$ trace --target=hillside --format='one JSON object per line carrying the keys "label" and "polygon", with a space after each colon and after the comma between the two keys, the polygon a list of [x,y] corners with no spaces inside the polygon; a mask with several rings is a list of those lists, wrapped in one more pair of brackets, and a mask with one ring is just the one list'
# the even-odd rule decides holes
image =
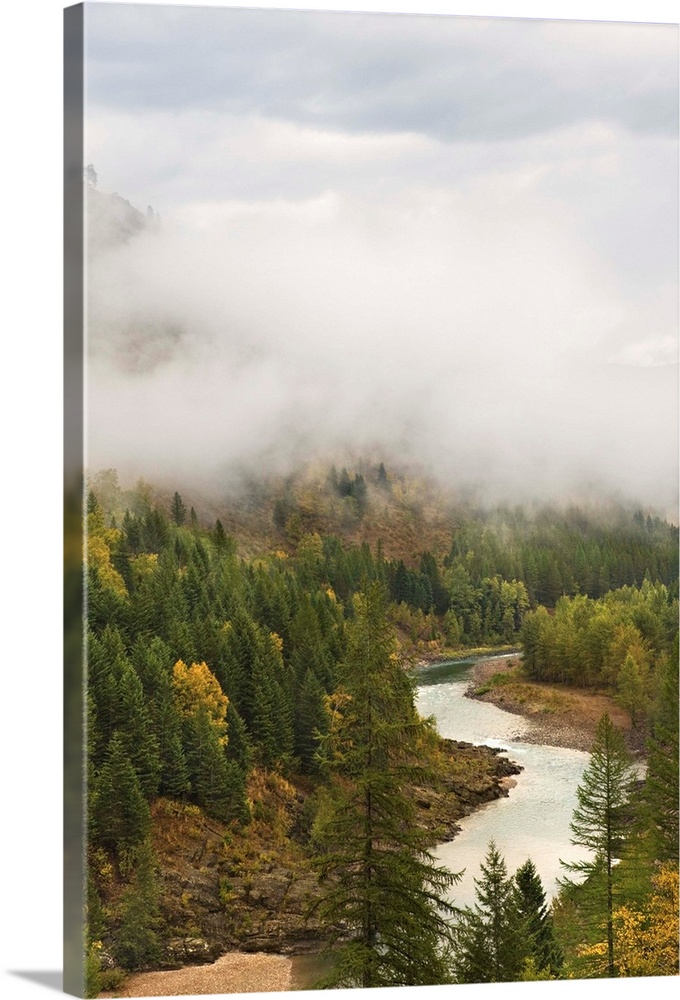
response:
{"label": "hillside", "polygon": [[[123,972],[209,960],[229,948],[294,952],[316,947],[332,930],[312,918],[327,812],[348,783],[334,774],[355,742],[333,749],[338,725],[354,726],[353,703],[364,697],[375,710],[366,664],[376,671],[375,689],[391,726],[395,718],[414,741],[402,783],[404,827],[431,843],[454,836],[457,818],[504,792],[512,766],[494,751],[441,741],[415,711],[412,685],[403,667],[417,661],[465,655],[481,647],[524,648],[527,665],[539,679],[554,667],[567,684],[584,684],[624,702],[641,682],[647,693],[641,725],[653,724],[677,633],[677,529],[650,512],[610,504],[599,508],[485,507],[447,491],[429,478],[359,461],[353,466],[308,467],[293,476],[245,480],[220,494],[120,482],[114,469],[92,475],[87,492],[88,760],[90,771],[89,929],[93,990],[115,985]],[[387,750],[401,767],[402,738]],[[546,649],[559,641],[560,657]]]}

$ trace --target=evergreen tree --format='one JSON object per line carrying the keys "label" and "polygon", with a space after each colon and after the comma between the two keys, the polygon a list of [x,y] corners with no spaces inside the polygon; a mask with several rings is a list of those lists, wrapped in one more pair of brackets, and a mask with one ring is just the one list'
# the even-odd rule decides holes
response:
{"label": "evergreen tree", "polygon": [[274,502],[272,519],[274,524],[280,531],[284,530],[288,518],[290,514],[290,509],[288,504],[281,498],[277,498]]}
{"label": "evergreen tree", "polygon": [[87,494],[86,505],[86,513],[89,515],[94,515],[103,521],[103,513],[97,497],[93,490],[89,489]]}
{"label": "evergreen tree", "polygon": [[147,511],[143,516],[141,533],[142,535],[142,543],[145,551],[160,553],[166,544],[169,538],[169,530],[166,516],[158,508],[154,508]]}
{"label": "evergreen tree", "polygon": [[553,975],[558,975],[563,965],[563,955],[555,939],[552,918],[546,900],[545,892],[539,875],[532,860],[528,859],[517,871],[514,876],[518,892],[518,909],[528,935],[530,955],[534,960],[537,971],[547,970]]}
{"label": "evergreen tree", "polygon": [[153,851],[149,840],[145,838],[135,850],[133,856],[134,874],[130,884],[123,893],[120,905],[120,922],[114,941],[114,957],[123,968],[131,970],[141,969],[150,964],[158,957],[160,944],[157,929],[160,917],[159,906],[159,891],[156,878],[156,866]]}
{"label": "evergreen tree", "polygon": [[235,763],[227,760],[223,744],[205,706],[201,705],[187,721],[189,750],[188,759],[193,796],[209,815],[224,821],[236,819],[243,823],[249,816],[245,798],[245,782],[243,774]]}
{"label": "evergreen tree", "polygon": [[678,861],[679,829],[678,815],[679,797],[679,722],[678,715],[679,693],[679,670],[678,639],[676,635],[673,650],[665,665],[659,700],[659,707],[649,743],[649,756],[644,795],[646,817],[650,830],[654,857],[663,861]]}
{"label": "evergreen tree", "polygon": [[312,671],[308,670],[306,674],[296,702],[295,735],[295,752],[300,762],[301,769],[307,773],[318,770],[317,754],[319,739],[328,729],[328,719],[323,688]]}
{"label": "evergreen tree", "polygon": [[246,776],[250,768],[252,759],[252,750],[244,722],[232,702],[228,702],[226,718],[228,730],[227,758],[235,763]]}
{"label": "evergreen tree", "polygon": [[343,467],[338,478],[338,492],[341,497],[347,497],[351,495],[352,489],[352,482],[350,479],[347,469]]}
{"label": "evergreen tree", "polygon": [[187,510],[181,496],[178,492],[175,492],[171,504],[171,515],[172,519],[177,526],[182,526],[186,520]]}
{"label": "evergreen tree", "polygon": [[[615,887],[614,870],[616,861],[621,858],[627,837],[631,831],[631,809],[629,804],[633,786],[633,764],[621,734],[614,726],[606,712],[598,723],[588,765],[584,773],[582,782],[577,789],[577,805],[570,825],[572,832],[571,843],[590,849],[593,858],[583,861],[570,863],[560,862],[566,870],[586,877],[595,912],[606,926],[607,940],[607,975],[613,978],[617,974],[614,951],[613,916]],[[566,887],[574,886],[571,880],[565,879],[560,883]]]}
{"label": "evergreen tree", "polygon": [[95,783],[93,796],[92,817],[96,842],[115,851],[136,844],[146,837],[150,826],[150,814],[149,807],[143,795],[135,769],[124,751],[122,738],[117,732],[111,740],[105,762]]}
{"label": "evergreen tree", "polygon": [[506,864],[492,839],[484,862],[481,866],[481,878],[475,879],[476,899],[474,907],[465,907],[455,928],[456,943],[454,965],[456,981],[460,983],[486,983],[511,982],[521,980],[525,962],[529,955],[529,942],[522,919],[517,888],[512,877],[508,876]]}
{"label": "evergreen tree", "polygon": [[122,741],[123,748],[136,770],[143,793],[149,800],[157,793],[161,774],[161,763],[158,740],[154,731],[140,679],[131,664],[126,659],[117,661],[119,691],[118,695],[119,713],[117,720],[117,730]]}
{"label": "evergreen tree", "polygon": [[438,866],[428,847],[428,834],[415,824],[415,805],[406,785],[422,780],[432,759],[434,731],[415,711],[411,683],[394,655],[392,634],[386,619],[386,596],[379,583],[368,585],[355,602],[355,616],[349,627],[349,647],[341,672],[342,684],[333,699],[330,729],[323,742],[326,767],[332,780],[313,833],[320,852],[315,862],[324,894],[317,910],[330,937],[336,964],[321,985],[366,987],[439,984],[450,981],[447,946],[451,930],[446,917],[454,910],[445,895],[458,876]]}
{"label": "evergreen tree", "polygon": [[646,716],[647,691],[640,668],[632,654],[628,653],[621,668],[617,681],[618,691],[618,703],[630,713],[632,724],[635,729],[642,716]]}
{"label": "evergreen tree", "polygon": [[217,519],[215,523],[214,536],[216,547],[220,553],[227,548],[227,537],[221,520]]}
{"label": "evergreen tree", "polygon": [[368,490],[363,476],[358,473],[355,476],[351,486],[351,494],[356,501],[358,510],[361,516],[364,512],[368,502]]}
{"label": "evergreen tree", "polygon": [[180,717],[169,695],[159,706],[156,718],[161,762],[160,793],[174,799],[183,799],[189,790],[189,774],[182,739],[182,727]]}

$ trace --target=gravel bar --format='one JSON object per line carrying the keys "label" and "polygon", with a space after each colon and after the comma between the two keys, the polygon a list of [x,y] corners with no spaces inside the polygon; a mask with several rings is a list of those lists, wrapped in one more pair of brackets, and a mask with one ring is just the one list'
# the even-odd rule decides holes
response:
{"label": "gravel bar", "polygon": [[177,996],[192,996],[210,994],[230,994],[286,991],[291,989],[292,973],[292,961],[285,956],[259,953],[229,952],[211,964],[189,966],[176,970],[134,973],[127,978],[120,991],[101,993],[99,997],[120,997],[131,998]]}

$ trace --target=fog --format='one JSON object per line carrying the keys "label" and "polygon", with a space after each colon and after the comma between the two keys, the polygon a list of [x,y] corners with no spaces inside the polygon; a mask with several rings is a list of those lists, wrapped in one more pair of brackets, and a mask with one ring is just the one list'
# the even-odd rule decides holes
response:
{"label": "fog", "polygon": [[[529,22],[513,22],[511,38],[483,21],[458,20],[459,32],[443,39],[417,19],[371,19],[371,30],[326,31],[328,65],[310,57],[324,41],[318,17],[296,15],[296,33],[283,16],[253,23],[252,12],[217,11],[232,14],[230,44],[249,31],[251,63],[235,65],[218,102],[200,53],[205,38],[195,20],[196,76],[185,56],[183,71],[194,84],[180,97],[146,66],[144,100],[131,85],[137,71],[111,59],[117,40],[109,22],[92,23],[94,57],[106,37],[107,55],[94,69],[86,148],[100,175],[99,190],[89,192],[87,459],[89,468],[116,466],[122,475],[218,489],[244,471],[283,472],[312,457],[368,453],[397,461],[418,461],[455,486],[474,484],[491,499],[558,498],[605,490],[672,514],[677,507],[678,439],[677,138],[666,114],[677,53],[663,29],[590,34],[565,23],[539,39]],[[121,201],[105,194],[113,189],[144,212],[148,201],[162,214],[133,233],[121,231]],[[444,114],[454,55],[466,59],[466,90]],[[517,44],[514,90],[508,95],[508,67],[494,76],[489,66]],[[614,100],[611,76],[620,85],[637,73],[635,106]],[[550,75],[555,109],[531,92]],[[254,71],[259,61],[277,76],[276,87]],[[587,69],[586,83],[567,84],[579,63]],[[373,87],[368,101],[364,76],[371,70]],[[288,66],[292,37],[299,63]],[[403,81],[414,80],[407,102]],[[546,62],[546,38],[555,60]]]}

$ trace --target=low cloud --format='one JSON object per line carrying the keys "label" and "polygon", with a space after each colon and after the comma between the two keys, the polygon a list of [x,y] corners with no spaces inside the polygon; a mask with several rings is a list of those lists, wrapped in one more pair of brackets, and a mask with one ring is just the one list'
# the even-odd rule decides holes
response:
{"label": "low cloud", "polygon": [[333,193],[304,202],[224,203],[215,205],[212,220],[203,205],[96,253],[90,268],[89,464],[183,482],[225,482],[241,468],[282,470],[303,456],[354,448],[425,461],[455,483],[481,483],[496,495],[552,495],[594,484],[649,502],[674,503],[676,487],[676,437],[672,418],[678,393],[673,366],[649,369],[650,356],[670,358],[673,333],[643,336],[618,294],[616,282],[582,241],[562,209],[521,194],[521,179],[475,185],[465,195],[413,191],[379,204]]}
{"label": "low cloud", "polygon": [[143,228],[129,204],[96,192],[90,200],[88,424],[90,464],[176,482],[226,483],[239,469],[280,470],[308,457],[348,449],[423,461],[456,484],[476,483],[495,497],[560,496],[597,487],[672,510],[677,505],[678,172],[678,51],[674,26],[94,4],[88,9],[87,160],[95,164],[103,191],[115,191],[150,215]]}

